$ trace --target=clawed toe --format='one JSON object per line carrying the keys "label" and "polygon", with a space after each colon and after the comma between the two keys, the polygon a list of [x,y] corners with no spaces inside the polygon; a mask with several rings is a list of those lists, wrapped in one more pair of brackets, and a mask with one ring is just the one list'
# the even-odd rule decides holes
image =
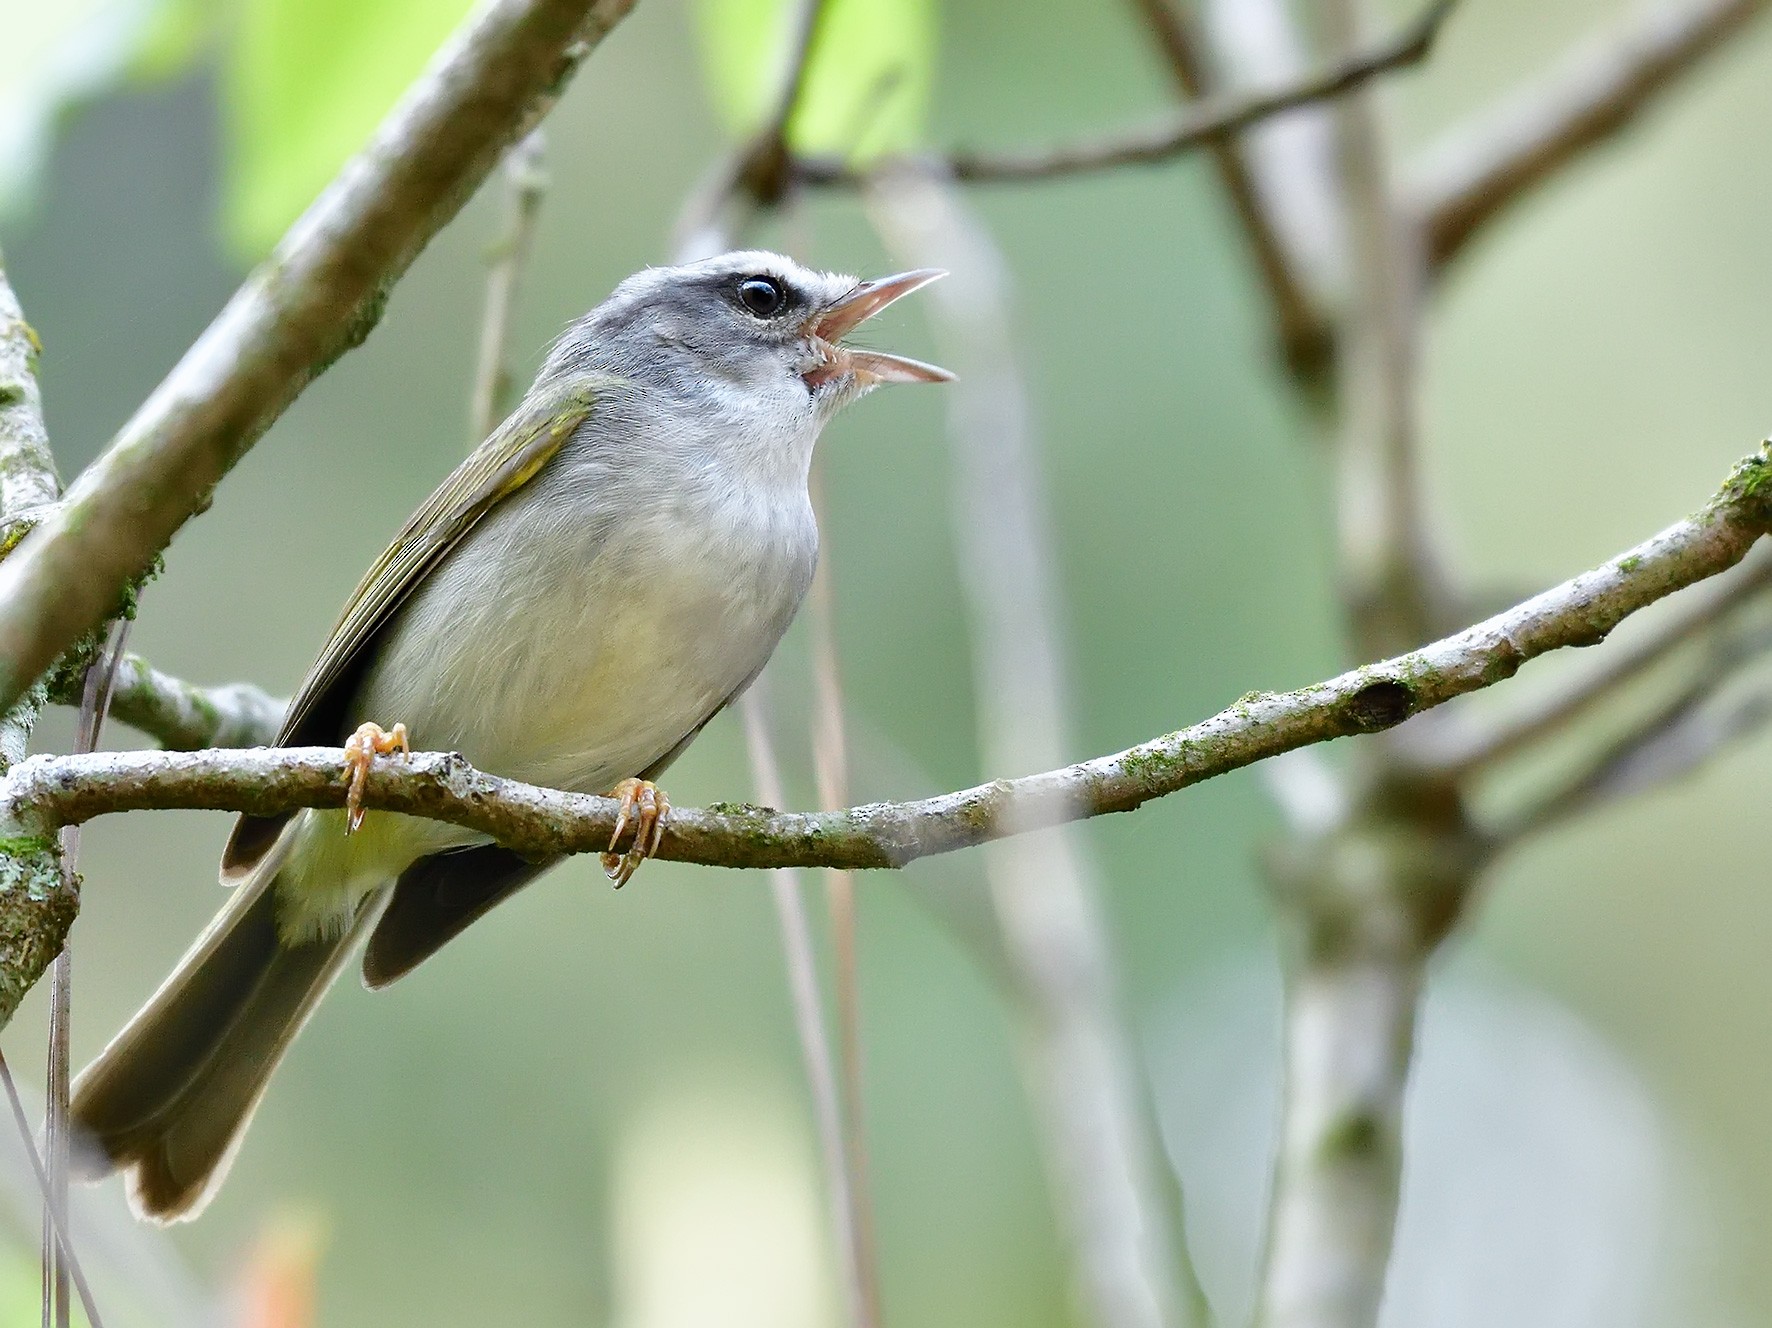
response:
{"label": "clawed toe", "polygon": [[346,805],[347,814],[346,833],[353,833],[361,827],[365,812],[362,800],[368,772],[376,756],[399,752],[403,757],[411,752],[406,726],[398,722],[389,730],[384,730],[373,721],[363,723],[345,744],[344,774],[348,782]]}
{"label": "clawed toe", "polygon": [[[642,862],[656,853],[662,841],[665,819],[670,809],[669,799],[662,790],[649,781],[632,778],[621,781],[608,795],[618,800],[620,807],[608,850],[602,856],[603,868],[617,889],[626,884],[638,869]],[[631,824],[633,830],[632,839],[626,852],[617,852],[618,846]]]}

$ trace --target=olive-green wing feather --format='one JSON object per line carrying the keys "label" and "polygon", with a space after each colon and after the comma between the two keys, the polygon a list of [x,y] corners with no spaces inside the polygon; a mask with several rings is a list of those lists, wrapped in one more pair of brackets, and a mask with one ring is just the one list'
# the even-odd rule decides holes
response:
{"label": "olive-green wing feather", "polygon": [[[490,511],[535,476],[593,411],[598,389],[610,380],[589,374],[529,396],[420,506],[390,545],[364,575],[290,705],[278,741],[280,747],[341,742],[344,714],[371,656],[367,648],[432,569]],[[288,817],[241,817],[223,855],[222,871],[227,877],[253,865],[276,837]]]}

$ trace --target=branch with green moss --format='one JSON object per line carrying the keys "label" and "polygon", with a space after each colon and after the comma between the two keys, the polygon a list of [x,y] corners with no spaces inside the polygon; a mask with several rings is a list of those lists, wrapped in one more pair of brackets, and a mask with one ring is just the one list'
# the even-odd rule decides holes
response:
{"label": "branch with green moss", "polygon": [[[924,857],[1075,820],[1123,811],[1300,747],[1394,727],[1411,716],[1508,679],[1529,660],[1566,647],[1595,645],[1630,614],[1736,565],[1772,524],[1771,446],[1737,465],[1722,490],[1698,512],[1611,560],[1492,618],[1422,648],[1289,693],[1253,693],[1202,722],[1115,754],[915,801],[870,804],[834,812],[784,812],[742,805],[672,810],[658,855],[666,859],[733,867],[897,868]],[[268,815],[304,807],[339,807],[345,802],[341,748],[244,749],[32,757],[0,779],[0,834],[34,840],[102,815],[145,809],[208,808]],[[366,782],[366,806],[451,822],[539,859],[606,849],[618,811],[610,799],[530,786],[477,771],[457,755],[423,753],[377,761]]]}
{"label": "branch with green moss", "polygon": [[[137,654],[126,654],[118,661],[108,715],[158,740],[166,749],[179,750],[265,746],[276,742],[287,703],[251,684],[240,683],[203,687],[165,674]],[[51,686],[50,699],[58,704],[79,705],[81,700],[78,676]]]}
{"label": "branch with green moss", "polygon": [[[0,262],[0,524],[7,546],[57,501],[60,485],[45,427],[36,367],[42,345],[27,321]],[[7,1016],[58,953],[77,910],[77,898],[62,875],[57,835],[52,832],[15,845],[0,841],[0,1011]],[[45,686],[38,681],[8,700],[0,724],[0,772],[11,768],[24,757],[45,697]]]}
{"label": "branch with green moss", "polygon": [[383,122],[366,148],[348,163],[68,494],[0,566],[0,707],[11,706],[60,654],[112,612],[121,591],[144,571],[186,520],[204,507],[214,486],[316,376],[369,334],[391,286],[517,140],[549,110],[578,66],[634,0],[485,0]]}

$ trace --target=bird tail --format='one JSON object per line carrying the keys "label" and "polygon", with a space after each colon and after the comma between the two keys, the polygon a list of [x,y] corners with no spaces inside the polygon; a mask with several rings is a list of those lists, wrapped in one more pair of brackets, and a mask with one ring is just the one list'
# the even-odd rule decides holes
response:
{"label": "bird tail", "polygon": [[192,1218],[200,1212],[229,1168],[241,1137],[281,1057],[337,975],[352,945],[385,891],[364,900],[351,924],[336,934],[291,942],[280,935],[276,916],[277,876],[283,855],[274,853],[248,877],[148,1003],[77,1078],[71,1094],[76,1174],[95,1180],[119,1168],[129,1171],[131,1204],[141,1216],[163,1223]]}

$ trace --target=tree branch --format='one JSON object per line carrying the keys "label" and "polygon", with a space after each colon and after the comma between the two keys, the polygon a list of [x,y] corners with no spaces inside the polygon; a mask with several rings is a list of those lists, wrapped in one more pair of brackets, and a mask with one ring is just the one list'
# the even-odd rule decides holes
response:
{"label": "tree branch", "polygon": [[504,154],[551,106],[571,74],[634,0],[486,0],[377,130],[373,139],[315,202],[58,506],[0,566],[0,707],[10,706],[68,645],[111,613],[123,588],[142,575],[184,521],[204,507],[214,486],[311,380],[366,336],[377,320],[389,288]]}
{"label": "tree branch", "polygon": [[1557,175],[1577,157],[1615,137],[1765,7],[1765,0],[1655,0],[1617,30],[1588,39],[1536,85],[1515,92],[1431,149],[1409,188],[1414,212],[1420,217],[1429,267],[1442,269],[1487,225]]}
{"label": "tree branch", "polygon": [[507,197],[507,219],[505,228],[489,254],[485,304],[469,410],[469,446],[476,446],[488,436],[509,407],[512,387],[509,359],[509,342],[517,295],[541,208],[549,183],[544,132],[539,126],[508,152],[503,168]]}
{"label": "tree branch", "polygon": [[[1266,291],[1281,355],[1296,377],[1311,378],[1328,359],[1331,347],[1331,332],[1328,318],[1304,280],[1301,267],[1289,251],[1286,236],[1270,217],[1267,202],[1240,142],[1224,138],[1209,145],[1215,167],[1245,237]],[[1133,0],[1180,93],[1196,101],[1211,92],[1212,75],[1194,17],[1169,0]]]}
{"label": "tree branch", "polygon": [[[118,663],[109,716],[159,740],[164,747],[175,750],[264,746],[276,742],[287,703],[245,682],[205,688],[162,673],[139,655],[125,654]],[[52,692],[50,699],[60,704],[79,705],[80,695],[71,689]]]}
{"label": "tree branch", "polygon": [[[720,866],[885,868],[1078,819],[1122,811],[1299,747],[1396,726],[1409,716],[1510,678],[1526,662],[1556,649],[1594,644],[1635,611],[1734,566],[1772,523],[1772,457],[1764,452],[1740,462],[1721,491],[1699,511],[1616,558],[1477,625],[1420,649],[1289,693],[1253,693],[1203,722],[1117,753],[1053,770],[914,801],[863,805],[840,812],[804,813],[736,805],[671,811],[659,857]],[[267,815],[302,807],[340,807],[345,799],[341,748],[182,752],[133,752],[31,757],[0,780],[0,829],[8,836],[38,837],[97,816],[133,810],[203,807]],[[478,831],[539,859],[608,848],[617,806],[607,798],[548,790],[484,774],[451,754],[414,754],[410,761],[378,760],[366,783],[366,806],[443,820]]]}
{"label": "tree branch", "polygon": [[1042,148],[983,152],[959,151],[945,157],[905,160],[886,158],[861,167],[824,157],[797,158],[792,165],[792,183],[815,187],[861,188],[881,174],[909,168],[946,175],[959,182],[976,183],[1040,180],[1128,165],[1161,163],[1200,147],[1227,141],[1242,131],[1273,116],[1349,92],[1382,73],[1416,64],[1429,54],[1439,30],[1457,0],[1432,0],[1425,12],[1398,35],[1365,52],[1337,62],[1319,72],[1279,88],[1221,95],[1178,111],[1144,127]]}
{"label": "tree branch", "polygon": [[[10,543],[57,500],[59,484],[43,416],[35,363],[41,348],[7,279],[0,258],[0,523]],[[61,951],[77,908],[77,892],[61,870],[58,836],[52,832],[33,841],[24,852],[14,852],[0,842],[0,1024],[9,1019],[18,1002]],[[32,731],[46,697],[45,685],[34,681],[6,699],[0,722],[0,773],[24,759]]]}

